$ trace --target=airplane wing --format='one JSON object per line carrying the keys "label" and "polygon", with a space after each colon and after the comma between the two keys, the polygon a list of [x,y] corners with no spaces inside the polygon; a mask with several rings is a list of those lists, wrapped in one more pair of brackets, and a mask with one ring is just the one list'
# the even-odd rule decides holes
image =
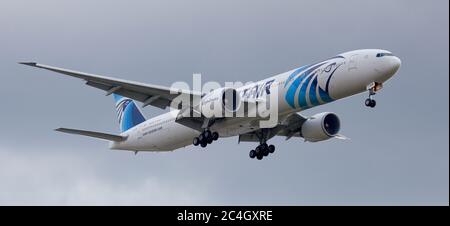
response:
{"label": "airplane wing", "polygon": [[[201,93],[192,91],[180,90],[167,87],[154,85],[119,79],[98,75],[85,73],[61,68],[40,64],[33,62],[19,62],[21,64],[44,69],[63,74],[78,78],[85,80],[87,85],[106,91],[106,96],[114,93],[142,102],[144,107],[150,105],[163,109],[171,105],[175,98],[182,94],[189,95],[190,100],[193,100],[193,97],[201,97]],[[178,105],[179,103],[173,103]]]}

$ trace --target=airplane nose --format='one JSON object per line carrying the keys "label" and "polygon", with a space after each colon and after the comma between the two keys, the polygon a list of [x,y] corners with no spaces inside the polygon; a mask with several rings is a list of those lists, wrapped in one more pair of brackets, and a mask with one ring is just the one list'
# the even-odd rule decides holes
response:
{"label": "airplane nose", "polygon": [[384,82],[390,78],[397,72],[401,65],[401,61],[398,57],[394,56],[384,56],[386,57],[382,57],[374,70],[376,71],[376,81],[380,82]]}
{"label": "airplane nose", "polygon": [[391,60],[391,65],[393,73],[396,73],[398,69],[399,69],[401,65],[401,61],[400,58],[396,57],[397,56],[393,56]]}
{"label": "airplane nose", "polygon": [[398,57],[394,56],[390,56],[388,59],[387,56],[384,60],[384,65],[385,66],[381,67],[385,69],[381,71],[384,71],[383,76],[387,76],[387,78],[389,78],[395,74],[397,72],[401,65],[401,61]]}

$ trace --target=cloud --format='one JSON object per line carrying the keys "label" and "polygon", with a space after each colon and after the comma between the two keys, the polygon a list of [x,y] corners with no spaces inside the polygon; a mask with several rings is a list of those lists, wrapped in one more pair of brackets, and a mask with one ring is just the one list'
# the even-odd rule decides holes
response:
{"label": "cloud", "polygon": [[7,205],[133,205],[197,205],[208,199],[207,193],[197,188],[187,185],[183,187],[173,186],[168,182],[154,175],[142,174],[130,181],[122,183],[109,177],[103,176],[100,169],[104,164],[100,162],[93,162],[81,155],[75,155],[70,151],[66,150],[50,151],[41,151],[37,149],[32,152],[25,152],[19,149],[10,149],[0,148],[0,176],[1,180],[0,191],[0,205]]}
{"label": "cloud", "polygon": [[[334,1],[141,1],[131,4],[127,1],[59,1],[55,0],[31,1],[3,1],[0,10],[1,43],[0,62],[2,107],[0,139],[0,204],[25,205],[81,204],[98,205],[158,204],[267,205],[352,205],[382,204],[405,205],[449,205],[448,116],[449,64],[448,1],[433,1],[389,0],[365,1],[349,0],[344,4]],[[256,147],[254,143],[237,143],[237,137],[223,139],[205,149],[189,147],[170,153],[141,153],[136,156],[129,152],[107,151],[107,142],[55,133],[54,128],[67,127],[117,133],[118,129],[112,98],[104,96],[104,92],[85,86],[82,81],[46,71],[18,65],[16,61],[33,60],[46,64],[135,81],[169,86],[175,81],[189,82],[193,72],[203,73],[203,81],[255,81],[350,50],[360,48],[381,48],[390,50],[402,59],[402,68],[376,96],[377,109],[369,109],[362,105],[367,93],[348,98],[302,112],[305,116],[324,111],[334,111],[342,120],[342,133],[352,138],[351,142],[326,141],[313,144],[294,139],[277,138],[269,141],[277,146],[277,152],[265,161],[253,161],[248,158],[248,151]],[[143,110],[151,118],[164,110],[148,107]]]}

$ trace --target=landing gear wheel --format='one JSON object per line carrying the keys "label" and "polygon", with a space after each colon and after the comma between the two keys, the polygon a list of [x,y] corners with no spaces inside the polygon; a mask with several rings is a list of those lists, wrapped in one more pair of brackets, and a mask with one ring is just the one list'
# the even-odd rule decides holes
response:
{"label": "landing gear wheel", "polygon": [[260,144],[257,148],[261,151],[260,152],[264,157],[269,155],[269,148],[267,144],[266,143],[262,143],[264,144]]}
{"label": "landing gear wheel", "polygon": [[212,137],[214,141],[218,140],[219,136],[220,135],[216,132],[213,132],[212,135]]}
{"label": "landing gear wheel", "polygon": [[365,100],[365,106],[370,107],[371,105],[372,100],[368,98],[368,99]]}
{"label": "landing gear wheel", "polygon": [[264,143],[259,146],[263,148],[261,149],[267,149],[268,147],[267,143]]}
{"label": "landing gear wheel", "polygon": [[368,99],[365,100],[365,105],[368,107],[374,108],[376,105],[376,101],[373,99],[368,98]]}
{"label": "landing gear wheel", "polygon": [[198,146],[200,143],[200,139],[197,137],[196,136],[193,140],[193,144],[194,146]]}
{"label": "landing gear wheel", "polygon": [[261,152],[261,148],[259,146],[255,148],[255,151],[258,156]]}
{"label": "landing gear wheel", "polygon": [[207,138],[208,139],[212,137],[212,134],[210,130],[205,130],[203,134],[204,134],[205,138]]}
{"label": "landing gear wheel", "polygon": [[268,146],[269,152],[270,153],[274,153],[275,149],[275,146],[274,145],[270,145]]}
{"label": "landing gear wheel", "polygon": [[214,141],[218,139],[219,135],[217,132],[214,132],[214,133],[207,129],[206,129],[199,135],[197,139],[194,138],[193,143],[195,146],[199,145],[206,148],[207,144],[210,144]]}
{"label": "landing gear wheel", "polygon": [[268,147],[263,147],[263,152],[262,152],[264,157],[268,156],[269,155],[269,151]]}
{"label": "landing gear wheel", "polygon": [[213,140],[211,136],[209,137],[208,137],[206,141],[207,141],[208,144],[210,144],[214,141]]}
{"label": "landing gear wheel", "polygon": [[249,157],[253,159],[254,158],[256,157],[256,152],[253,150],[252,149],[249,153]]}
{"label": "landing gear wheel", "polygon": [[203,133],[201,133],[198,138],[199,138],[200,142],[202,142],[206,140],[205,134]]}

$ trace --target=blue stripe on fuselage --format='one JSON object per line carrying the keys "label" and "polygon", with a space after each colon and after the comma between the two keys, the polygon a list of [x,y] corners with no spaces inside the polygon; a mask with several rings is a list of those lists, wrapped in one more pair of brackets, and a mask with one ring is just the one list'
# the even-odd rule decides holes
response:
{"label": "blue stripe on fuselage", "polygon": [[306,65],[304,66],[303,66],[294,71],[288,78],[285,83],[285,87],[284,85],[285,88],[291,80],[306,68],[310,65]]}
{"label": "blue stripe on fuselage", "polygon": [[314,76],[313,82],[311,84],[309,91],[309,99],[312,106],[316,106],[320,104],[318,99],[317,98],[316,92],[317,82],[318,77],[316,73]]}
{"label": "blue stripe on fuselage", "polygon": [[[301,74],[301,75],[296,78],[289,87],[287,92],[285,98],[289,105],[293,108],[295,108],[295,95],[298,88],[304,79],[313,71],[325,63],[320,63],[310,68],[306,71],[302,73]],[[302,90],[300,90],[299,99],[299,103],[302,95],[303,97],[306,91],[303,91],[303,96],[302,94]],[[306,82],[302,84],[307,84]]]}

